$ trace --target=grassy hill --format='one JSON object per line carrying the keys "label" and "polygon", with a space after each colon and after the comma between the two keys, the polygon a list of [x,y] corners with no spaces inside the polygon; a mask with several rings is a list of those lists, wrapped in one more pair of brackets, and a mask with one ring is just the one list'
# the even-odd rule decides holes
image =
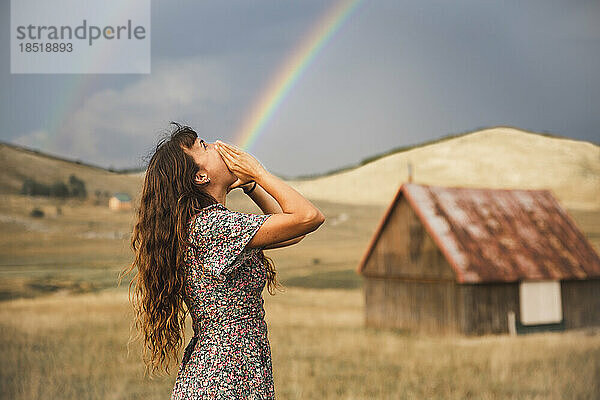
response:
{"label": "grassy hill", "polygon": [[114,172],[103,168],[75,161],[64,159],[10,144],[0,142],[0,168],[3,172],[0,176],[0,194],[18,194],[22,188],[24,180],[29,178],[49,186],[57,181],[67,182],[71,174],[84,181],[88,194],[93,195],[96,190],[115,192],[126,192],[135,198],[141,188],[143,175]]}
{"label": "grassy hill", "polygon": [[510,127],[493,127],[469,133],[375,158],[363,165],[336,173],[310,179],[295,179],[287,182],[310,199],[320,199],[338,203],[384,205],[391,201],[399,185],[408,181],[408,164],[412,165],[413,181],[417,183],[448,186],[536,189],[550,189],[566,207],[582,209],[600,209],[600,146],[591,143],[529,132]]}
{"label": "grassy hill", "polygon": [[[385,205],[389,203],[400,184],[408,180],[408,164],[412,165],[413,181],[418,183],[448,186],[539,189],[550,189],[566,207],[582,209],[600,209],[600,145],[542,133],[529,132],[511,127],[499,126],[456,135],[452,135],[418,146],[393,149],[385,153],[364,159],[355,166],[346,167],[314,176],[286,180],[289,184],[309,198],[328,202],[351,204]],[[56,157],[0,142],[0,167],[4,171],[0,178],[0,194],[17,194],[27,177],[46,184],[51,184],[58,180],[66,182],[73,173],[85,182],[88,193],[93,194],[95,190],[130,193],[137,200],[144,173],[119,173],[98,167]]]}

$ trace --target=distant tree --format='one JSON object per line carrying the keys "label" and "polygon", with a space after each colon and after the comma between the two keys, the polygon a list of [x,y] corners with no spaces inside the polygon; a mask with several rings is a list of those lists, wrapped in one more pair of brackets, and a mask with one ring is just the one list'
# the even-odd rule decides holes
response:
{"label": "distant tree", "polygon": [[72,173],[69,178],[69,188],[68,186],[69,195],[73,197],[86,198],[87,196],[87,191],[85,187],[85,183],[83,180],[79,179]]}
{"label": "distant tree", "polygon": [[50,196],[62,198],[65,198],[69,196],[69,189],[65,183],[60,181],[56,181],[55,183],[51,185],[50,190]]}
{"label": "distant tree", "polygon": [[23,182],[22,188],[20,193],[31,196],[50,196],[51,191],[49,186],[38,182],[30,178],[26,178]]}
{"label": "distant tree", "polygon": [[72,174],[69,178],[68,185],[61,181],[57,181],[51,185],[47,185],[39,182],[31,178],[24,178],[20,192],[20,193],[25,195],[34,196],[49,196],[61,198],[74,197],[83,198],[87,198],[87,192],[84,181]]}

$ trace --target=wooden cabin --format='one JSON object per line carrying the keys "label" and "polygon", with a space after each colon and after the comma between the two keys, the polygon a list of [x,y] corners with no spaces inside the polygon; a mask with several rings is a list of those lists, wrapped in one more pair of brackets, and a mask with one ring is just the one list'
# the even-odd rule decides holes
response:
{"label": "wooden cabin", "polygon": [[379,224],[358,267],[358,272],[365,278],[366,324],[370,326],[395,328],[432,333],[485,334],[569,329],[600,325],[600,257],[571,218],[548,190],[515,190],[437,187],[408,183],[400,187]]}
{"label": "wooden cabin", "polygon": [[126,193],[115,193],[109,200],[109,208],[116,211],[123,210],[129,210],[132,208],[132,204],[131,197]]}

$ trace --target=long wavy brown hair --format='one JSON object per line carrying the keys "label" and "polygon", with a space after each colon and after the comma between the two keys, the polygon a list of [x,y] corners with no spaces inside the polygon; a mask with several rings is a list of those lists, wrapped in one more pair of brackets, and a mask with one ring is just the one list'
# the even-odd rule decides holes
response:
{"label": "long wavy brown hair", "polygon": [[[185,321],[188,311],[185,296],[186,269],[184,265],[184,252],[188,246],[194,246],[188,239],[187,225],[190,218],[204,207],[216,203],[216,199],[193,181],[199,168],[191,156],[185,153],[182,147],[191,148],[198,136],[194,129],[171,121],[175,128],[159,141],[147,165],[140,202],[130,244],[135,254],[133,262],[121,272],[119,279],[137,269],[136,273],[129,285],[129,300],[133,306],[135,316],[131,328],[137,331],[135,339],[143,336],[142,358],[146,367],[144,372],[151,377],[163,369],[168,375],[171,361],[177,362],[177,354],[185,340]],[[271,295],[275,294],[275,289],[279,287],[273,262],[261,249],[259,253],[267,272],[267,289]],[[133,300],[131,294],[132,286],[134,290]]]}

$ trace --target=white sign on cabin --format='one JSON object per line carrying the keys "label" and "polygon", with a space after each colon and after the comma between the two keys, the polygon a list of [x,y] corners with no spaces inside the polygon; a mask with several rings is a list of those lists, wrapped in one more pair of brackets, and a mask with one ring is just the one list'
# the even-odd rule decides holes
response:
{"label": "white sign on cabin", "polygon": [[556,323],[560,323],[562,319],[561,290],[559,281],[530,281],[520,283],[519,291],[520,305],[520,317],[522,325],[530,325]]}

